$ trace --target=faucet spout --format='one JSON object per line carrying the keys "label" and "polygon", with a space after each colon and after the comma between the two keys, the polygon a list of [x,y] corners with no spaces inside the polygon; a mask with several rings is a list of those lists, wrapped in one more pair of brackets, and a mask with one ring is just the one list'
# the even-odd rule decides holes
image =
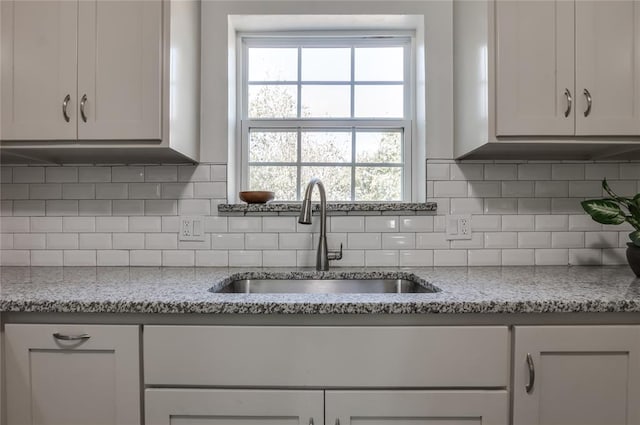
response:
{"label": "faucet spout", "polygon": [[329,260],[340,260],[342,257],[342,244],[339,252],[328,251],[326,232],[326,194],[324,186],[321,180],[314,176],[309,182],[306,188],[298,221],[301,224],[311,224],[312,216],[312,206],[311,201],[313,189],[317,185],[320,195],[320,231],[318,248],[317,253],[316,269],[320,271],[325,271],[329,270]]}

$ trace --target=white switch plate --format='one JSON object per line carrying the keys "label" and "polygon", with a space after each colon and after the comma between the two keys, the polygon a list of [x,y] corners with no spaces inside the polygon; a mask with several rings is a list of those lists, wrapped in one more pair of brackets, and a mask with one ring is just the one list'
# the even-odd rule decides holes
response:
{"label": "white switch plate", "polygon": [[205,241],[204,220],[204,216],[180,216],[180,226],[179,241]]}
{"label": "white switch plate", "polygon": [[446,240],[465,240],[472,239],[471,224],[471,214],[460,214],[458,215],[446,215]]}

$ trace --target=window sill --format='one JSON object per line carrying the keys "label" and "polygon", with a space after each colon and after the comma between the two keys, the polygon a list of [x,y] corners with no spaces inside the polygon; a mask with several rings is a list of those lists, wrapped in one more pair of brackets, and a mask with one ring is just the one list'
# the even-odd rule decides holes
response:
{"label": "window sill", "polygon": [[[327,214],[337,216],[341,215],[358,216],[381,215],[434,215],[437,209],[437,204],[434,202],[418,203],[403,203],[399,202],[381,203],[364,202],[348,203],[343,203],[329,202],[327,205]],[[289,216],[298,215],[301,209],[301,202],[292,203],[240,204],[218,204],[218,210],[219,214],[225,216]],[[320,208],[319,204],[314,204],[313,209],[314,215],[319,214]]]}

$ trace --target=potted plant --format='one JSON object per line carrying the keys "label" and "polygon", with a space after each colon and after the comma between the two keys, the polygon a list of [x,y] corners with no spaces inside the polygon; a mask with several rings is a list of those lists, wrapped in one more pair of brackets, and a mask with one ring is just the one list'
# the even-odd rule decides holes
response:
{"label": "potted plant", "polygon": [[626,255],[630,266],[636,275],[640,277],[640,193],[636,194],[633,198],[621,197],[614,193],[609,186],[605,178],[602,182],[602,187],[610,197],[586,200],[581,202],[583,209],[598,223],[615,225],[627,222],[636,230],[629,233],[630,243],[627,243],[627,248]]}

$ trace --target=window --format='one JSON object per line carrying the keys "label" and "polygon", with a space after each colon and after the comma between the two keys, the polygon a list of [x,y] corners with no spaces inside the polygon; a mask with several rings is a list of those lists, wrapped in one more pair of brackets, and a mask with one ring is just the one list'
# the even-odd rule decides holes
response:
{"label": "window", "polygon": [[242,35],[241,84],[242,187],[246,190],[274,190],[279,201],[299,201],[307,182],[314,176],[320,177],[326,186],[328,201],[409,201],[411,196],[411,133],[413,112],[411,90],[412,38],[407,35],[369,36],[361,33],[356,36],[316,35],[312,36]]}

